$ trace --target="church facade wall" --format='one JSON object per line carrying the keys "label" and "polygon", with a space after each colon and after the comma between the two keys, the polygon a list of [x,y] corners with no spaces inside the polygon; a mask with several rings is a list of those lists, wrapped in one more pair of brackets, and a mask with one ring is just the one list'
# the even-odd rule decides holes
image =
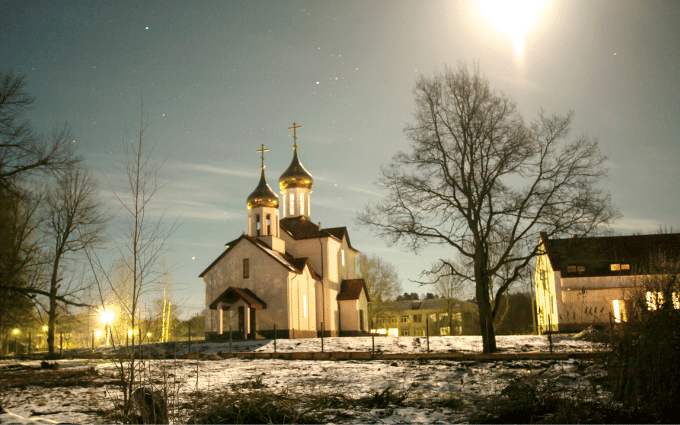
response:
{"label": "church facade wall", "polygon": [[[210,303],[230,286],[249,289],[267,303],[267,309],[257,311],[258,329],[273,329],[274,324],[283,329],[287,329],[289,325],[288,304],[288,278],[289,272],[276,261],[249,242],[243,240],[205,274],[204,279],[206,283],[206,300]],[[216,333],[219,329],[219,311],[208,309],[206,316],[206,333]],[[249,277],[244,277],[243,259],[249,259]]]}
{"label": "church facade wall", "polygon": [[316,287],[315,280],[312,278],[308,268],[305,268],[302,274],[290,273],[288,288],[288,298],[290,301],[289,316],[288,323],[290,324],[289,328],[293,333],[302,331],[315,333],[317,329],[316,304]]}

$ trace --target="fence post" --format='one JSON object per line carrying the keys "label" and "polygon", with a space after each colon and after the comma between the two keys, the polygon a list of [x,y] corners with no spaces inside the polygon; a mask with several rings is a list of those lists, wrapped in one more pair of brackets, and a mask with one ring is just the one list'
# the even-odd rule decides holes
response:
{"label": "fence post", "polygon": [[431,352],[430,351],[429,329],[429,314],[427,314],[426,317],[426,331],[427,349],[427,353]]}
{"label": "fence post", "polygon": [[276,324],[274,324],[274,353],[278,352],[277,351],[277,335]]}
{"label": "fence post", "polygon": [[372,353],[374,356],[375,352],[375,334],[374,330],[373,321],[371,321],[371,328],[372,346]]}
{"label": "fence post", "polygon": [[551,320],[551,316],[552,315],[548,314],[548,335],[550,354],[554,353],[553,352],[553,348],[552,331]]}
{"label": "fence post", "polygon": [[63,332],[60,332],[60,356],[62,356],[63,348]]}

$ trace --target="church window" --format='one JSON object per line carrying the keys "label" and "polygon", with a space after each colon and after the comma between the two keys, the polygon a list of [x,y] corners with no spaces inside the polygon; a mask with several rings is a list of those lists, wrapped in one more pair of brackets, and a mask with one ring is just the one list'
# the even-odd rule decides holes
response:
{"label": "church window", "polygon": [[345,253],[344,249],[341,249],[341,265],[344,266],[345,266]]}
{"label": "church window", "polygon": [[258,213],[256,216],[256,236],[258,236],[258,238],[261,234],[261,229],[260,216]]}
{"label": "church window", "polygon": [[266,235],[271,235],[271,216],[272,215],[268,214],[266,216]]}
{"label": "church window", "polygon": [[307,296],[305,295],[303,295],[303,317],[306,318],[307,318],[308,314],[307,303]]}
{"label": "church window", "polygon": [[289,215],[294,215],[294,210],[295,198],[294,193],[290,193],[289,198]]}
{"label": "church window", "polygon": [[247,258],[243,259],[243,278],[249,278],[249,260],[250,259]]}
{"label": "church window", "polygon": [[305,193],[301,193],[299,194],[300,202],[300,210],[301,214],[304,214],[305,209],[304,194]]}

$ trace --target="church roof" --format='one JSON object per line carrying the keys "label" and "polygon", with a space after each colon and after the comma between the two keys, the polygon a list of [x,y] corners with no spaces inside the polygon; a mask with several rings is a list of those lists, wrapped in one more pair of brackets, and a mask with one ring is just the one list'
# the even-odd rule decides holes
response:
{"label": "church roof", "polygon": [[[564,239],[550,239],[544,234],[540,235],[553,269],[561,272],[563,277],[601,276],[645,273],[652,260],[675,262],[680,256],[680,234],[674,234],[638,235],[603,237],[579,237]],[[627,264],[630,268],[612,271],[611,265]],[[658,263],[655,267],[662,266]]]}
{"label": "church roof", "polygon": [[256,238],[251,237],[247,235],[243,235],[238,238],[226,244],[227,249],[198,276],[201,278],[215,265],[223,258],[239,243],[245,239],[259,248],[264,252],[290,271],[300,274],[304,272],[304,267],[308,266],[312,277],[317,280],[322,280],[314,271],[308,258],[293,258],[289,253],[282,254],[272,249],[263,242]]}
{"label": "church roof", "polygon": [[279,208],[279,198],[273,191],[266,181],[265,174],[263,165],[261,173],[261,178],[259,184],[251,194],[247,197],[247,205],[248,209],[265,207],[270,208]]}
{"label": "church roof", "polygon": [[248,288],[229,287],[212,302],[209,307],[210,309],[215,310],[219,302],[233,303],[241,299],[248,304],[249,307],[258,310],[266,309],[267,307],[266,303],[258,297]]}
{"label": "church roof", "polygon": [[285,218],[280,220],[281,228],[288,232],[295,240],[329,237],[330,236],[342,241],[343,236],[347,238],[347,242],[350,248],[356,251],[351,245],[348,232],[346,227],[339,227],[323,229],[320,229],[318,224],[315,224],[309,220],[306,216],[297,216],[299,217]]}
{"label": "church roof", "polygon": [[369,296],[368,292],[366,288],[364,279],[352,279],[348,280],[343,280],[341,284],[341,288],[340,292],[337,296],[337,300],[341,301],[344,300],[358,300],[360,297],[362,291],[364,291],[366,296],[367,302],[370,302]]}
{"label": "church roof", "polygon": [[297,146],[294,149],[294,155],[290,165],[279,178],[279,187],[281,191],[291,188],[300,188],[311,189],[313,185],[313,177],[304,167],[300,162],[297,155]]}

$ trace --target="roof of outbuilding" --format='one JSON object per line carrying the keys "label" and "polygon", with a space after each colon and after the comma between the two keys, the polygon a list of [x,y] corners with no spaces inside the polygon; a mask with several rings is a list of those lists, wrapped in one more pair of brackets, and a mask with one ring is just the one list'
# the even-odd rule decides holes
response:
{"label": "roof of outbuilding", "polygon": [[[549,239],[544,233],[540,236],[553,269],[561,272],[563,277],[593,276],[602,276],[628,274],[646,274],[651,261],[677,261],[680,256],[680,233],[670,233],[668,234],[640,235],[601,237],[577,237],[566,239]],[[611,271],[611,264],[626,264],[630,265],[630,270]],[[568,266],[582,266],[586,270],[578,271],[569,271]]]}
{"label": "roof of outbuilding", "polygon": [[364,291],[367,301],[370,302],[369,295],[365,283],[364,279],[352,279],[348,280],[342,280],[340,292],[337,296],[337,300],[341,301],[344,300],[358,300],[360,297],[362,291]]}

